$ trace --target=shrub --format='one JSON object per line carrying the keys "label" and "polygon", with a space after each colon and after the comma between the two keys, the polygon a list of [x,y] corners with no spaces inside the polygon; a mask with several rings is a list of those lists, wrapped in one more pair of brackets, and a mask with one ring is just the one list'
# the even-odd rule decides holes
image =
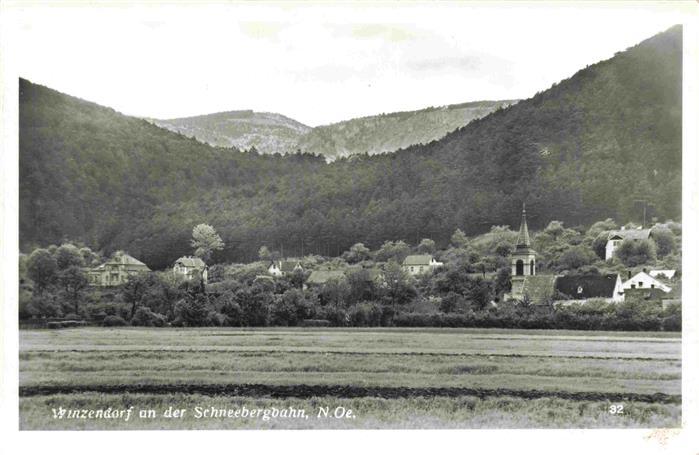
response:
{"label": "shrub", "polygon": [[208,297],[204,294],[198,294],[195,296],[188,296],[176,303],[174,311],[175,315],[175,319],[174,323],[177,325],[190,326],[194,327],[206,325],[209,312]]}
{"label": "shrub", "polygon": [[135,326],[152,327],[161,327],[165,326],[166,322],[166,318],[162,315],[157,313],[152,312],[149,308],[141,306],[136,311],[133,318],[131,320],[131,325]]}
{"label": "shrub", "polygon": [[351,308],[348,313],[349,322],[351,326],[360,327],[369,326],[374,327],[382,325],[383,313],[383,307],[377,303],[373,302],[364,302],[359,304],[358,304]]}
{"label": "shrub", "polygon": [[226,293],[220,297],[217,301],[219,304],[219,312],[225,316],[224,325],[229,326],[241,326],[243,321],[242,311],[239,304],[234,301],[234,297],[232,293]]}
{"label": "shrub", "polygon": [[320,312],[323,319],[327,319],[331,324],[333,326],[343,327],[348,325],[349,321],[349,317],[346,311],[338,308],[332,307],[324,307]]}
{"label": "shrub", "polygon": [[119,316],[110,315],[106,317],[105,317],[103,321],[102,320],[102,325],[108,327],[122,326],[126,326],[127,324],[126,320]]}
{"label": "shrub", "polygon": [[220,327],[226,325],[227,318],[224,314],[214,311],[210,311],[207,317],[207,325],[210,326]]}

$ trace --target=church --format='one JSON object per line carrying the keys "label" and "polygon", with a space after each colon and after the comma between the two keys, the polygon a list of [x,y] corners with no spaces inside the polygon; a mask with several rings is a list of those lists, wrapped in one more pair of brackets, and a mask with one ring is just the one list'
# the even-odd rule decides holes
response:
{"label": "church", "polygon": [[535,304],[541,304],[555,300],[563,302],[581,302],[591,298],[599,298],[611,302],[619,302],[624,300],[622,283],[618,274],[572,275],[563,276],[551,274],[537,275],[536,252],[531,246],[526,216],[526,207],[523,205],[521,222],[519,232],[511,260],[511,292],[504,295],[504,301],[520,301],[527,300]]}
{"label": "church", "polygon": [[539,301],[549,297],[554,286],[556,278],[556,275],[537,275],[536,252],[531,245],[526,216],[526,206],[523,204],[521,221],[519,232],[511,260],[511,292],[504,296],[504,300],[524,300],[525,296],[533,301]]}

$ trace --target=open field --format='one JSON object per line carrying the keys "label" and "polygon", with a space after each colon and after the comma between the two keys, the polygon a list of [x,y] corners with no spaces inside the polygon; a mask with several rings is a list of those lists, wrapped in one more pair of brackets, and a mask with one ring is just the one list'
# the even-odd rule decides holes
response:
{"label": "open field", "polygon": [[[332,329],[191,329],[81,328],[77,329],[20,331],[20,419],[22,429],[271,428],[390,428],[671,427],[680,425],[681,391],[681,345],[679,333],[638,333],[449,329],[402,330]],[[194,407],[211,408],[304,408],[307,418],[195,418]],[[102,409],[110,408],[156,409],[156,419],[107,420],[53,419],[52,409]],[[316,418],[319,407],[352,409],[355,418]],[[160,415],[170,406],[189,410],[181,419],[165,419]],[[624,405],[624,414],[610,414],[609,405]]]}

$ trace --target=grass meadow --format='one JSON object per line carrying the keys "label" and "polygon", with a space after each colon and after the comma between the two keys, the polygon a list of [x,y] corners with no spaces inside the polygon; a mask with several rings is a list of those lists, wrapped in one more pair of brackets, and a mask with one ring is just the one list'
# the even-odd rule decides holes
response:
{"label": "grass meadow", "polygon": [[[571,428],[678,427],[681,419],[681,341],[679,333],[543,331],[468,329],[236,329],[202,328],[192,329],[80,328],[59,330],[20,330],[20,428],[25,430],[80,429],[223,429],[246,428]],[[305,416],[197,416],[197,410],[304,409]],[[133,407],[134,414],[128,421],[118,418],[55,418],[53,410],[114,410]],[[168,409],[185,409],[184,414],[174,418],[165,414]],[[325,407],[330,415],[318,415]]]}

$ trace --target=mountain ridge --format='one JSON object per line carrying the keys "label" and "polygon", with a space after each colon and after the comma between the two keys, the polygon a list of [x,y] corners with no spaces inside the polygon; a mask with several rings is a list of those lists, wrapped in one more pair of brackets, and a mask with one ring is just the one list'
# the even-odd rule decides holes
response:
{"label": "mountain ridge", "polygon": [[67,240],[81,241],[100,251],[126,250],[153,268],[167,267],[175,258],[188,253],[192,227],[202,222],[213,225],[227,246],[213,260],[240,261],[253,259],[262,244],[292,255],[300,252],[336,255],[358,241],[376,249],[383,241],[404,239],[412,244],[427,236],[443,246],[457,227],[469,235],[482,233],[494,225],[517,225],[522,202],[526,201],[530,228],[537,229],[556,219],[574,227],[611,217],[623,222],[640,220],[642,212],[636,201],[644,198],[648,219],[682,218],[682,28],[674,27],[603,61],[595,63],[528,99],[471,122],[440,139],[421,145],[410,145],[394,153],[374,155],[359,154],[326,163],[323,158],[306,153],[278,156],[212,147],[138,119],[20,80],[20,246],[46,245]]}
{"label": "mountain ridge", "polygon": [[[418,110],[390,112],[353,118],[333,123],[310,127],[282,114],[249,110],[236,110],[172,119],[146,119],[159,126],[194,138],[209,145],[227,147],[234,146],[243,150],[252,148],[261,153],[308,153],[322,156],[329,160],[351,155],[366,153],[370,154],[387,153],[415,144],[426,143],[440,138],[449,132],[497,109],[509,106],[519,100],[500,100],[496,101],[475,101],[423,108]],[[257,125],[258,131],[253,130],[252,125]]]}

